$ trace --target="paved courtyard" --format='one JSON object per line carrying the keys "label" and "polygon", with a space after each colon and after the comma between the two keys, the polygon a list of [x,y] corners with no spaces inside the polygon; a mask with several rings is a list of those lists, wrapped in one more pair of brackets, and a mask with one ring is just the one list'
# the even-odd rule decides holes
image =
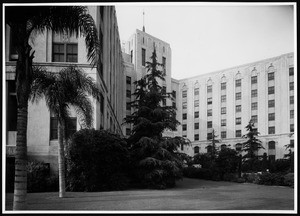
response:
{"label": "paved courtyard", "polygon": [[[67,192],[67,197],[62,199],[58,197],[58,193],[28,193],[28,210],[69,210],[74,211],[78,210],[89,211],[164,211],[174,211],[181,210],[185,211],[228,210],[277,210],[276,212],[280,212],[279,210],[294,210],[294,188],[278,186],[268,186],[246,183],[242,184],[230,182],[219,182],[185,178],[183,181],[179,181],[176,188],[164,190],[134,190],[107,192]],[[12,206],[13,194],[6,194],[6,210],[11,210]]]}

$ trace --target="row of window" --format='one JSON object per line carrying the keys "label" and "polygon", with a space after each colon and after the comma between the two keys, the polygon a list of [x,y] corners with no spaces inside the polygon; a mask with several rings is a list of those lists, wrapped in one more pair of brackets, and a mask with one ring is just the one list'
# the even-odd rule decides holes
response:
{"label": "row of window", "polygon": [[[275,107],[275,100],[269,100],[268,103],[268,107],[270,108]],[[251,110],[257,110],[258,103],[257,102],[253,102],[252,104],[251,102]],[[241,112],[241,105],[236,105],[236,112]],[[183,102],[182,105],[182,109],[187,109],[187,102]],[[290,104],[294,104],[294,96],[290,96]],[[213,104],[212,103],[212,98],[208,98],[207,101],[207,105]],[[221,110],[221,114],[225,114],[226,113],[225,108],[226,110],[226,107],[222,107]],[[199,100],[196,100],[194,105],[196,106],[194,107],[199,107]],[[221,100],[226,100],[226,97],[221,97]],[[131,91],[130,94],[131,96]],[[223,96],[225,96],[224,94]]]}
{"label": "row of window", "polygon": [[[274,121],[275,119],[275,113],[269,113],[268,116],[268,120],[270,121]],[[251,118],[254,122],[255,123],[257,123],[257,115],[253,115]],[[290,110],[290,119],[293,119],[294,117],[294,110]],[[222,107],[221,110],[221,114],[226,114],[226,107]],[[207,112],[207,116],[212,116],[212,109],[208,109]],[[226,119],[222,119],[221,122],[221,126],[226,126]],[[199,111],[195,111],[197,112],[194,112],[194,118],[199,118]],[[185,120],[187,119],[187,113],[183,113],[182,115],[182,119]],[[252,108],[257,110],[257,102],[255,102]],[[236,118],[236,119],[240,119],[240,117]],[[236,120],[238,121],[240,120]]]}
{"label": "row of window", "polygon": [[[271,126],[269,127],[268,128],[268,134],[275,134],[275,126]],[[236,130],[235,133],[235,137],[242,137],[242,133],[241,130]],[[221,138],[223,139],[227,137],[227,135],[226,131],[221,131]],[[291,133],[294,132],[294,124],[290,124],[290,131]],[[199,140],[199,134],[194,134],[194,140],[197,141]],[[212,133],[207,133],[207,139],[212,139]],[[185,123],[183,126],[182,124],[183,131],[186,131],[187,126]],[[195,123],[195,129],[199,129],[199,123]],[[206,122],[210,125],[206,125],[211,128],[212,123]]]}
{"label": "row of window", "polygon": [[[268,95],[275,94],[275,86],[271,86],[269,87],[268,88]],[[257,97],[258,93],[257,89],[253,89],[255,90],[251,90],[251,96],[252,98]],[[237,100],[241,100],[241,92],[237,92],[236,95],[235,99]],[[290,90],[294,90],[294,82],[290,82],[289,88]],[[221,98],[221,102],[226,102],[226,95],[222,95]],[[212,97],[208,98],[208,104],[211,104],[212,102],[212,98],[210,98]],[[199,102],[199,100],[196,100],[195,99],[195,104],[196,102],[197,101],[197,105]],[[197,89],[197,96],[199,93],[199,89]]]}
{"label": "row of window", "polygon": [[[274,72],[270,73],[268,73],[268,81],[274,80]],[[257,76],[252,76],[251,79],[251,84],[256,84],[257,82]],[[237,79],[236,81],[235,79],[235,86],[237,87],[241,87],[241,79]],[[221,90],[226,90],[226,82],[222,82],[224,83],[221,83]],[[212,91],[212,85],[208,85],[207,88],[207,93],[211,93]],[[187,95],[187,90],[183,90],[185,91],[182,91],[182,96],[184,99]],[[199,95],[199,88],[195,88],[194,93],[195,95]]]}
{"label": "row of window", "polygon": [[[275,141],[271,141],[269,142],[268,143],[268,149],[270,150],[274,150],[276,148]],[[237,145],[236,143],[235,149],[236,147],[236,151],[241,151],[242,149],[242,144],[238,143]],[[194,153],[197,154],[200,152],[200,148],[199,146],[195,146],[194,149]],[[207,148],[207,152],[211,152],[212,151],[212,147],[213,146],[209,145],[205,148]],[[226,144],[222,144],[221,147],[221,149],[227,148]],[[269,157],[272,156],[276,157],[274,156],[276,155],[269,155]],[[291,140],[291,143],[295,142],[293,141],[295,140]]]}

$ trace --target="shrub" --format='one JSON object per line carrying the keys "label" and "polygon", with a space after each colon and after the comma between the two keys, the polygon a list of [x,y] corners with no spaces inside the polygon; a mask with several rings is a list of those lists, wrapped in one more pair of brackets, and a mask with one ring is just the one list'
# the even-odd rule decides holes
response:
{"label": "shrub", "polygon": [[294,173],[289,173],[285,175],[284,178],[284,185],[292,187],[294,187]]}
{"label": "shrub", "polygon": [[246,180],[243,178],[237,178],[234,182],[240,183],[244,183]]}
{"label": "shrub", "polygon": [[290,160],[284,159],[277,159],[273,164],[273,166],[271,170],[269,171],[274,172],[286,172],[290,169],[291,165]]}
{"label": "shrub", "polygon": [[190,178],[194,178],[210,180],[212,179],[212,174],[211,170],[202,168],[189,167],[185,167],[184,169],[183,167],[183,176]]}
{"label": "shrub", "polygon": [[35,161],[28,161],[27,168],[27,190],[29,193],[32,192],[49,192],[58,191],[58,177],[56,176],[50,176],[50,169],[49,164],[43,162]]}
{"label": "shrub", "polygon": [[97,191],[120,190],[127,189],[129,181],[127,175],[128,169],[127,162],[129,158],[129,154],[127,150],[125,140],[119,136],[110,132],[104,130],[84,129],[75,133],[69,143],[69,146],[67,152],[67,183],[69,191]]}
{"label": "shrub", "polygon": [[226,181],[236,182],[238,178],[237,175],[238,174],[232,173],[225,173],[223,177],[223,180]]}
{"label": "shrub", "polygon": [[245,173],[241,176],[245,179],[245,182],[254,183],[258,183],[259,179],[259,175],[256,173]]}
{"label": "shrub", "polygon": [[284,185],[284,175],[280,173],[271,173],[265,172],[259,175],[259,179],[258,184],[269,185]]}

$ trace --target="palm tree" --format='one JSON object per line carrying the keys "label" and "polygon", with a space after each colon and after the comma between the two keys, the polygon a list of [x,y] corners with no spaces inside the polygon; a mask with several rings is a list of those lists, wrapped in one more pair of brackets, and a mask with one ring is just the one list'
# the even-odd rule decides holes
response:
{"label": "palm tree", "polygon": [[32,85],[30,98],[32,102],[41,100],[39,99],[45,98],[48,109],[58,118],[58,157],[59,179],[59,197],[64,197],[65,193],[65,165],[64,142],[68,136],[66,126],[70,115],[69,111],[69,107],[74,107],[81,123],[81,127],[85,127],[89,128],[92,126],[93,118],[93,109],[91,101],[88,99],[88,95],[90,95],[99,101],[101,93],[91,77],[86,74],[79,68],[74,66],[71,66],[61,70],[59,73],[53,73],[45,71],[43,68],[35,68],[33,75],[34,80]]}
{"label": "palm tree", "polygon": [[16,88],[18,109],[17,120],[17,137],[16,144],[15,167],[15,177],[13,210],[21,210],[26,209],[27,185],[27,173],[26,169],[27,159],[27,129],[28,107],[28,101],[32,79],[32,63],[34,56],[34,52],[29,44],[29,40],[36,33],[44,33],[47,29],[57,33],[68,32],[77,36],[80,34],[84,36],[87,48],[87,56],[89,61],[96,63],[98,54],[98,36],[96,27],[92,16],[88,14],[87,7],[81,6],[5,6],[5,22],[11,27],[11,33],[16,40],[16,49],[18,56],[16,67]]}

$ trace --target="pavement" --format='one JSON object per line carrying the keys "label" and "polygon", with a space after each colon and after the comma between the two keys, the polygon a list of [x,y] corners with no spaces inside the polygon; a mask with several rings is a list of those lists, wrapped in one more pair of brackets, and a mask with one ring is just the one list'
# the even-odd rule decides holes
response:
{"label": "pavement", "polygon": [[[239,183],[219,181],[210,181],[185,178],[177,183],[175,188],[163,190],[155,190],[141,189],[120,191],[102,192],[67,192],[65,198],[58,198],[58,192],[42,193],[28,193],[27,198],[28,210],[39,211],[96,211],[100,212],[105,211],[162,211],[188,211],[218,211],[222,211],[233,210],[233,212],[248,210],[252,211],[261,210],[269,212],[275,211],[276,213],[294,211],[294,189],[289,187],[277,186],[268,186],[249,183]],[[12,210],[13,194],[10,193],[6,195],[6,211]]]}

